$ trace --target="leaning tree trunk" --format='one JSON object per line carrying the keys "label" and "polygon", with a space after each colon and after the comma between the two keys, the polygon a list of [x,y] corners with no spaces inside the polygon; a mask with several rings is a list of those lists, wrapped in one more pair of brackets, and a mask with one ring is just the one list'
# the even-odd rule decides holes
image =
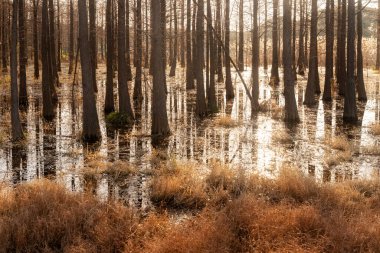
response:
{"label": "leaning tree trunk", "polygon": [[34,67],[34,77],[35,79],[39,79],[39,50],[38,31],[38,0],[33,0],[33,47]]}
{"label": "leaning tree trunk", "polygon": [[12,141],[17,141],[23,139],[24,137],[22,129],[21,124],[19,113],[19,100],[18,95],[17,72],[17,19],[19,4],[18,0],[14,0],[13,3],[12,17],[11,38],[10,64],[11,70],[11,115],[12,137]]}
{"label": "leaning tree trunk", "polygon": [[91,79],[93,82],[94,91],[96,92],[98,91],[96,78],[97,58],[97,49],[96,34],[97,36],[96,29],[96,5],[95,0],[89,0],[89,23],[90,21],[89,27],[90,31],[89,32],[89,36],[91,63],[91,72],[92,77]]}
{"label": "leaning tree trunk", "polygon": [[315,97],[316,89],[319,85],[318,63],[317,46],[317,31],[318,9],[317,0],[312,0],[311,24],[310,33],[310,48],[309,65],[309,69],[308,78],[305,96],[304,104],[310,106],[316,103]]}
{"label": "leaning tree trunk", "polygon": [[170,132],[166,107],[166,102],[167,98],[165,80],[165,72],[162,66],[163,50],[162,52],[163,44],[163,34],[162,25],[161,5],[163,1],[151,0],[151,4],[152,26],[151,34],[152,44],[151,42],[152,50],[152,54],[151,58],[153,62],[152,64],[153,78],[153,87],[151,108],[152,112],[152,119],[151,134],[155,137],[164,137],[170,134]]}
{"label": "leaning tree trunk", "polygon": [[18,1],[19,21],[18,19],[19,27],[19,59],[20,67],[19,72],[20,82],[19,99],[19,103],[21,107],[25,107],[28,105],[27,86],[26,74],[27,54],[26,29],[25,20],[25,0],[20,0]]}
{"label": "leaning tree trunk", "polygon": [[136,51],[137,49],[135,63],[136,61],[136,72],[134,90],[133,96],[134,100],[140,102],[143,100],[142,89],[142,30],[141,9],[141,1],[137,1],[136,16],[136,21],[135,19],[136,25]]}
{"label": "leaning tree trunk", "polygon": [[242,0],[240,0],[239,7],[239,42],[238,61],[238,67],[239,71],[244,71],[244,1]]}
{"label": "leaning tree trunk", "polygon": [[192,59],[192,50],[191,29],[191,1],[193,0],[187,0],[187,15],[186,42],[186,89],[194,89],[194,73]]}
{"label": "leaning tree trunk", "polygon": [[271,80],[272,84],[277,85],[279,84],[279,69],[278,48],[278,19],[278,0],[273,0],[273,15],[272,42],[272,61],[271,76]]}
{"label": "leaning tree trunk", "polygon": [[253,14],[253,25],[252,46],[252,98],[251,103],[252,115],[254,115],[254,112],[258,112],[259,110],[259,63],[260,59],[259,52],[259,37],[258,16],[259,0],[254,0],[253,9],[254,7]]}
{"label": "leaning tree trunk", "polygon": [[225,82],[226,90],[226,99],[229,100],[234,98],[234,92],[232,84],[231,70],[230,55],[230,0],[226,0],[225,3],[225,54],[225,64],[226,78]]}
{"label": "leaning tree trunk", "polygon": [[74,62],[74,9],[72,0],[70,0],[70,15],[69,34],[69,70],[68,74],[72,74],[74,65],[73,66]]}
{"label": "leaning tree trunk", "polygon": [[203,71],[204,63],[204,7],[204,0],[199,0],[198,3],[197,20],[196,33],[197,49],[197,53],[195,59],[196,63],[196,79],[197,87],[196,85],[197,90],[196,101],[196,114],[200,117],[204,117],[207,113],[206,102],[205,98],[204,79]]}
{"label": "leaning tree trunk", "polygon": [[42,0],[42,9],[41,18],[42,16],[41,25],[41,45],[42,67],[42,92],[43,112],[43,116],[45,120],[50,120],[54,119],[55,115],[53,104],[52,92],[51,87],[55,85],[51,85],[54,79],[52,78],[50,52],[49,29],[48,4],[48,0]]}
{"label": "leaning tree trunk", "polygon": [[[113,112],[115,109],[114,105],[113,84],[113,75],[114,49],[113,26],[112,21],[113,23],[112,14],[112,0],[107,0],[106,5],[106,18],[107,40],[107,59],[106,66],[107,70],[106,79],[106,86],[105,105],[104,109],[106,114]],[[87,72],[90,73],[92,72]]]}
{"label": "leaning tree trunk", "polygon": [[125,26],[126,24],[125,17],[126,13],[125,4],[125,0],[118,0],[118,59],[118,76],[119,108],[119,112],[124,115],[126,115],[129,119],[133,119],[134,115],[132,110],[129,92],[128,85],[127,74],[126,70],[127,66],[125,55],[126,53],[126,38],[125,34],[126,30]]}
{"label": "leaning tree trunk", "polygon": [[287,122],[298,122],[299,118],[298,113],[294,90],[294,82],[293,78],[291,56],[292,58],[291,47],[288,46],[291,44],[291,32],[292,28],[290,0],[283,0],[283,53],[284,75],[284,84],[285,106],[285,115],[284,120]]}
{"label": "leaning tree trunk", "polygon": [[344,122],[355,123],[358,121],[357,115],[356,97],[355,86],[355,14],[356,16],[355,9],[355,0],[348,0],[348,18],[347,41],[347,80],[345,92],[344,106],[344,110],[343,117]]}
{"label": "leaning tree trunk", "polygon": [[326,101],[331,101],[332,99],[332,89],[331,85],[334,73],[333,70],[334,64],[333,66],[334,44],[334,0],[327,0],[326,5],[325,23],[326,27],[326,53],[325,57],[326,61],[325,66],[325,83],[324,87],[323,100]]}
{"label": "leaning tree trunk", "polygon": [[358,4],[357,23],[357,37],[358,35],[357,42],[357,79],[358,97],[359,101],[367,101],[367,97],[366,92],[364,81],[363,67],[363,63],[362,42],[363,33],[362,24],[362,0],[358,0]]}
{"label": "leaning tree trunk", "polygon": [[90,74],[92,70],[91,53],[89,38],[88,26],[87,9],[87,5],[86,0],[78,0],[79,28],[79,44],[81,59],[82,78],[83,100],[83,125],[82,136],[85,141],[90,142],[94,142],[98,141],[101,137],[98,115],[96,107],[95,90],[94,92],[93,79],[92,81],[93,76]]}

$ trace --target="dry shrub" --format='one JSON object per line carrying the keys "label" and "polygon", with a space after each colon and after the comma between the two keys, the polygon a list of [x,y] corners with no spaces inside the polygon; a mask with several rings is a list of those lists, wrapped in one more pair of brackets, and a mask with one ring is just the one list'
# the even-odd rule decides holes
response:
{"label": "dry shrub", "polygon": [[102,203],[94,197],[89,195],[69,193],[63,187],[48,181],[42,180],[19,186],[5,194],[1,195],[0,216],[0,251],[5,252],[75,252],[119,252],[123,250],[128,239],[134,232],[136,223],[133,212],[116,203]]}
{"label": "dry shrub", "polygon": [[226,116],[221,116],[223,117],[218,118],[215,120],[215,124],[220,127],[229,128],[231,128],[239,126],[239,122],[236,121],[230,117]]}
{"label": "dry shrub", "polygon": [[325,157],[325,164],[329,167],[336,166],[342,163],[343,162],[347,162],[352,160],[352,154],[350,150],[345,150],[347,151],[340,151],[333,154],[330,154]]}
{"label": "dry shrub", "polygon": [[371,131],[373,135],[380,135],[380,125],[379,123],[377,124],[373,124],[370,128]]}
{"label": "dry shrub", "polygon": [[155,171],[151,186],[151,198],[154,203],[162,206],[181,209],[185,208],[192,209],[197,209],[205,206],[207,199],[207,195],[205,191],[205,186],[204,182],[198,179],[199,175],[197,174],[195,165],[188,163],[179,164],[174,161],[171,161],[161,166]]}
{"label": "dry shrub", "polygon": [[273,136],[273,140],[274,142],[278,142],[282,144],[292,144],[293,142],[292,136],[287,132],[284,130],[276,132],[275,132]]}
{"label": "dry shrub", "polygon": [[351,149],[351,145],[349,141],[345,137],[341,136],[335,136],[337,137],[333,137],[331,140],[327,141],[327,144],[333,149],[343,151],[347,151]]}
{"label": "dry shrub", "polygon": [[368,155],[380,155],[380,146],[376,145],[373,145],[365,147],[363,149],[363,154]]}

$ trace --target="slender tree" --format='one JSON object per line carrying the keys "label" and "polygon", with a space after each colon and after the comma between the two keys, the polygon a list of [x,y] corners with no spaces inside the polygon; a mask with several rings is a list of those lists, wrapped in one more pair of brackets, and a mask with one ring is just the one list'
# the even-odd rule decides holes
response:
{"label": "slender tree", "polygon": [[34,77],[35,79],[39,79],[39,50],[38,31],[38,12],[39,0],[33,0],[33,47],[34,67]]}
{"label": "slender tree", "polygon": [[69,34],[69,74],[72,74],[74,61],[74,9],[73,2],[74,1],[70,0],[70,8],[69,6],[70,11],[70,15]]}
{"label": "slender tree", "polygon": [[126,67],[127,77],[128,81],[132,81],[132,76],[131,63],[130,40],[130,27],[129,29],[130,24],[129,20],[130,18],[129,14],[130,10],[129,5],[129,0],[125,0],[126,2],[126,42],[126,55],[127,69]]}
{"label": "slender tree", "polygon": [[298,74],[303,76],[305,73],[305,56],[304,52],[305,52],[304,42],[305,14],[305,6],[304,0],[299,0],[300,12],[300,21],[299,40],[298,59],[297,64],[298,70]]}
{"label": "slender tree", "polygon": [[339,95],[345,95],[345,91],[346,91],[345,87],[347,79],[346,62],[346,37],[347,31],[346,26],[346,16],[347,2],[346,0],[342,0],[341,9],[340,19],[337,21],[340,22],[339,32],[338,36],[340,37],[338,43],[337,51],[338,63],[339,63],[337,80],[339,87]]}
{"label": "slender tree", "polygon": [[331,101],[332,99],[331,83],[333,78],[334,73],[333,70],[333,60],[334,38],[334,0],[327,0],[326,3],[325,24],[326,26],[326,40],[325,71],[325,83],[324,87],[323,100],[326,101]]}
{"label": "slender tree", "polygon": [[181,4],[181,31],[180,42],[181,46],[180,59],[181,67],[184,68],[185,66],[185,29],[185,0],[180,0]]}
{"label": "slender tree", "polygon": [[57,27],[57,71],[60,72],[61,72],[61,61],[62,47],[61,30],[61,19],[60,4],[59,0],[57,0],[57,19],[56,23]]}
{"label": "slender tree", "polygon": [[376,65],[376,69],[380,69],[380,1],[378,1],[377,16],[377,48]]}
{"label": "slender tree", "polygon": [[[112,112],[115,111],[114,103],[113,86],[113,77],[114,71],[113,73],[114,51],[113,23],[112,14],[112,0],[107,0],[106,5],[106,19],[107,41],[107,61],[106,66],[107,64],[106,85],[105,105],[104,109],[107,114]],[[81,1],[83,0],[78,0]],[[87,72],[90,73],[92,72]]]}
{"label": "slender tree", "polygon": [[355,0],[348,0],[348,17],[347,40],[347,82],[345,88],[344,110],[343,117],[344,122],[355,123],[358,121],[357,115],[356,97],[355,86],[355,14],[356,16],[355,9]]}
{"label": "slender tree", "polygon": [[177,1],[175,0],[173,0],[173,5],[172,10],[173,8],[173,12],[174,18],[173,16],[174,22],[174,43],[172,60],[171,65],[171,69],[169,75],[169,76],[174,77],[176,73],[177,62],[178,52],[178,38],[177,40],[178,34],[178,30],[177,13],[177,9],[176,4],[177,6]]}
{"label": "slender tree", "polygon": [[3,1],[2,4],[2,9],[1,32],[2,36],[1,40],[2,57],[1,55],[2,61],[2,72],[7,72],[7,63],[8,65],[7,58],[7,52],[8,46],[7,48],[8,43],[7,32],[7,22],[6,13],[8,13],[7,8],[7,4],[6,6],[5,1]]}
{"label": "slender tree", "polygon": [[292,0],[293,2],[293,20],[292,39],[292,70],[294,79],[297,80],[297,76],[296,59],[296,44],[297,18],[297,0]]}
{"label": "slender tree", "polygon": [[118,78],[119,112],[125,115],[130,119],[134,119],[134,115],[132,110],[129,92],[126,68],[127,68],[126,59],[125,54],[126,56],[126,38],[125,34],[126,30],[125,25],[126,24],[125,17],[126,13],[125,4],[125,0],[118,0],[118,71]]}
{"label": "slender tree", "polygon": [[226,96],[227,100],[233,99],[234,97],[234,90],[232,84],[230,56],[230,0],[225,0],[225,66],[226,78],[225,82],[226,92]]}
{"label": "slender tree", "polygon": [[204,7],[204,0],[198,0],[197,22],[196,31],[197,51],[196,49],[197,54],[195,59],[197,63],[195,72],[196,72],[197,93],[196,98],[196,114],[200,117],[204,117],[207,113],[206,100],[205,100],[204,77],[203,71],[204,63]]}
{"label": "slender tree", "polygon": [[290,0],[283,0],[283,53],[284,75],[284,84],[285,106],[285,115],[284,119],[288,122],[298,122],[299,118],[298,113],[294,90],[294,82],[292,70],[292,64],[291,59],[292,55],[291,51],[291,47],[287,46],[291,44],[291,32],[292,28],[291,13],[291,9]]}
{"label": "slender tree", "polygon": [[239,42],[238,61],[238,65],[239,71],[244,71],[244,1],[242,0],[240,0],[239,5]]}
{"label": "slender tree", "polygon": [[252,46],[252,95],[251,106],[252,112],[256,112],[259,111],[259,63],[260,59],[259,54],[259,46],[260,42],[259,39],[259,35],[258,12],[259,4],[258,0],[254,0],[253,8],[253,25]]}
{"label": "slender tree", "polygon": [[140,102],[143,100],[142,89],[142,21],[141,16],[142,12],[141,1],[137,1],[136,16],[136,49],[136,51],[137,49],[135,63],[136,61],[136,72],[134,90],[133,96],[134,100]]}
{"label": "slender tree", "polygon": [[268,66],[268,55],[267,51],[268,35],[268,1],[264,1],[264,44],[263,61],[264,69],[267,74]]}
{"label": "slender tree", "polygon": [[272,60],[271,77],[271,81],[274,85],[278,85],[279,81],[279,69],[278,48],[279,43],[278,36],[278,0],[273,0],[273,14],[272,41]]}
{"label": "slender tree", "polygon": [[42,89],[43,111],[43,116],[45,120],[50,120],[54,119],[55,115],[53,104],[53,91],[50,89],[55,86],[53,84],[52,86],[53,80],[52,74],[51,67],[52,69],[50,54],[49,28],[50,29],[49,23],[48,0],[42,0],[41,25],[41,45],[42,67]]}
{"label": "slender tree", "polygon": [[79,44],[81,59],[82,79],[83,101],[83,127],[82,136],[85,141],[90,142],[96,142],[101,138],[100,129],[97,110],[96,105],[95,93],[93,84],[92,75],[87,73],[91,73],[92,67],[89,36],[88,27],[87,0],[78,0],[79,28]]}
{"label": "slender tree", "polygon": [[97,46],[96,35],[97,37],[96,28],[96,1],[94,0],[89,0],[89,34],[91,61],[91,72],[90,72],[92,76],[91,80],[93,81],[94,91],[96,92],[98,91],[96,78],[97,58]]}
{"label": "slender tree", "polygon": [[210,113],[214,113],[218,111],[216,96],[215,82],[216,66],[216,60],[214,56],[215,54],[216,56],[216,51],[215,40],[213,32],[212,15],[211,5],[210,0],[207,0],[207,20],[208,30],[207,28],[208,34],[209,46],[210,64],[210,70],[209,68],[210,73],[209,88],[208,86],[207,97],[208,101],[207,102],[208,110]]}
{"label": "slender tree", "polygon": [[363,63],[362,42],[363,33],[362,22],[362,11],[363,7],[362,4],[362,0],[358,0],[357,24],[357,79],[358,97],[359,101],[367,101],[367,97],[366,92],[364,81],[363,67]]}
{"label": "slender tree", "polygon": [[21,124],[19,113],[19,106],[17,74],[17,19],[19,4],[19,0],[13,0],[12,15],[11,39],[10,63],[11,71],[11,114],[12,136],[12,140],[17,141],[23,139],[24,137],[22,129]]}
{"label": "slender tree", "polygon": [[[52,84],[51,82],[52,89],[54,88],[54,84],[58,85],[59,83],[59,78],[57,68],[56,49],[55,28],[55,13],[54,2],[53,0],[49,0],[49,33],[50,53],[49,51],[51,62],[51,69],[53,80]],[[55,97],[54,99],[55,103],[57,100]]]}
{"label": "slender tree", "polygon": [[20,67],[19,72],[20,82],[19,99],[19,103],[21,107],[25,107],[28,105],[27,86],[26,74],[27,54],[26,29],[25,18],[25,0],[19,0],[18,5],[18,11],[19,18],[18,22],[19,42],[19,61]]}
{"label": "slender tree", "polygon": [[304,104],[310,106],[316,104],[315,96],[316,90],[319,85],[318,63],[317,44],[317,29],[318,9],[317,0],[312,0],[311,24],[310,37],[310,48],[309,65],[309,69],[307,85],[305,96]]}
{"label": "slender tree", "polygon": [[187,18],[186,39],[186,85],[186,89],[194,89],[194,73],[192,59],[192,50],[191,29],[191,0],[187,0]]}
{"label": "slender tree", "polygon": [[[224,81],[223,70],[223,65],[222,56],[223,54],[222,45],[218,40],[217,47],[217,73],[218,79],[217,77],[217,82],[222,82]],[[221,18],[221,0],[216,0],[216,35],[219,37],[217,38],[222,38]]]}
{"label": "slender tree", "polygon": [[163,34],[162,25],[161,5],[164,0],[156,1],[158,0],[151,0],[152,29],[151,32],[152,44],[151,42],[152,50],[152,54],[151,58],[153,62],[152,66],[153,76],[153,87],[151,108],[152,112],[152,119],[151,132],[153,136],[165,137],[170,134],[170,130],[168,120],[166,107],[167,93],[166,95],[165,74],[164,69],[162,66],[163,50],[162,52],[163,44]]}

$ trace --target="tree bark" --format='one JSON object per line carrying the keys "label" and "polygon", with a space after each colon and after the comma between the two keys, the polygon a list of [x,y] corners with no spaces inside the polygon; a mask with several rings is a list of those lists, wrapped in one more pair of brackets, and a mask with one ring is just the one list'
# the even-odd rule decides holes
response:
{"label": "tree bark", "polygon": [[291,48],[287,45],[291,45],[291,32],[292,28],[290,0],[283,0],[283,53],[284,75],[284,84],[285,106],[285,114],[284,119],[286,122],[290,122],[294,123],[299,121],[297,106],[295,98],[294,87],[294,82],[292,70],[292,66],[291,57],[292,57]]}
{"label": "tree bark", "polygon": [[19,0],[13,0],[12,15],[11,38],[10,64],[11,70],[11,114],[12,136],[12,141],[16,141],[20,140],[24,138],[19,113],[19,100],[18,95],[17,72],[17,20],[19,4]]}
{"label": "tree bark", "polygon": [[340,27],[340,33],[337,35],[340,37],[340,41],[338,42],[338,46],[339,44],[337,55],[338,53],[339,64],[337,80],[339,87],[339,95],[344,96],[345,94],[346,89],[345,88],[347,75],[346,68],[346,15],[346,6],[347,8],[346,0],[342,0],[341,10]]}
{"label": "tree bark", "polygon": [[134,92],[133,96],[134,100],[140,102],[143,100],[142,89],[142,33],[141,6],[141,1],[137,1],[136,16],[136,39],[135,37],[136,43],[136,74],[135,79]]}
{"label": "tree bark", "polygon": [[126,69],[127,67],[125,55],[126,55],[126,38],[125,34],[126,30],[125,26],[126,24],[125,17],[126,13],[125,4],[125,0],[118,0],[118,70],[119,68],[118,75],[118,81],[119,103],[119,113],[126,115],[129,119],[134,120],[134,115],[132,110],[129,92],[128,85],[127,74]]}
{"label": "tree bark", "polygon": [[2,1],[2,24],[1,26],[2,30],[2,44],[1,42],[2,50],[2,72],[7,72],[7,66],[8,64],[7,59],[8,53],[7,55],[8,45],[7,47],[8,43],[7,44],[8,39],[7,34],[9,34],[7,30],[7,23],[6,14],[8,13],[5,1]]}
{"label": "tree bark", "polygon": [[244,71],[244,1],[242,0],[240,0],[239,5],[239,44],[238,61],[238,65],[239,71]]}
{"label": "tree bark", "polygon": [[226,99],[229,100],[234,98],[234,90],[232,84],[230,56],[230,0],[225,0],[225,52],[225,64],[226,78],[225,82],[226,92]]}
{"label": "tree bark", "polygon": [[334,72],[333,71],[334,40],[334,0],[327,0],[326,2],[325,25],[326,23],[326,53],[325,57],[326,61],[325,66],[325,83],[324,87],[323,100],[326,101],[331,101],[332,99],[332,90],[331,84],[333,77]]}
{"label": "tree bark", "polygon": [[263,58],[263,62],[265,73],[267,73],[268,67],[268,58],[267,51],[268,33],[268,1],[264,1],[264,45]]}
{"label": "tree bark", "polygon": [[89,28],[89,36],[90,50],[91,58],[90,56],[91,64],[91,72],[94,90],[96,92],[98,91],[96,78],[97,58],[97,48],[96,35],[97,37],[96,28],[96,4],[95,0],[89,0],[89,23],[90,21]]}
{"label": "tree bark", "polygon": [[377,48],[376,65],[376,69],[380,69],[380,1],[378,1],[377,18]]}
{"label": "tree bark", "polygon": [[358,0],[358,4],[357,23],[357,37],[358,35],[357,42],[357,79],[358,97],[359,101],[367,101],[367,97],[366,92],[364,81],[363,67],[363,63],[362,42],[363,33],[362,22],[362,0]]}
{"label": "tree bark", "polygon": [[79,28],[79,43],[81,59],[82,78],[83,100],[83,127],[82,136],[84,141],[89,142],[94,142],[98,141],[101,137],[98,115],[96,107],[95,90],[94,92],[93,79],[92,81],[93,76],[87,73],[91,73],[92,68],[91,55],[91,48],[89,39],[87,9],[87,5],[86,0],[78,0]]}
{"label": "tree bark", "polygon": [[[107,0],[106,5],[106,18],[107,40],[107,61],[106,66],[107,64],[106,84],[105,107],[104,109],[106,114],[110,113],[114,111],[115,111],[114,103],[113,86],[113,77],[114,71],[113,73],[114,51],[113,23],[112,14],[112,0]],[[83,0],[78,0],[81,1]],[[87,72],[90,73],[92,72]]]}
{"label": "tree bark", "polygon": [[355,0],[348,0],[348,18],[347,41],[347,82],[345,88],[344,110],[343,117],[344,122],[349,123],[354,123],[358,122],[356,101],[355,82],[355,14]]}
{"label": "tree bark", "polygon": [[152,67],[153,75],[153,83],[152,102],[151,106],[152,114],[152,126],[151,130],[152,136],[157,137],[164,137],[170,134],[166,107],[166,103],[167,97],[165,83],[165,74],[164,69],[162,66],[163,50],[162,52],[163,44],[163,35],[162,24],[161,5],[164,0],[156,1],[158,0],[151,0],[152,29],[152,33],[151,37],[152,39],[152,54],[151,58],[153,61]]}
{"label": "tree bark", "polygon": [[126,42],[126,58],[127,66],[126,70],[127,74],[127,79],[128,81],[132,81],[133,75],[132,77],[131,62],[130,41],[130,23],[129,18],[130,18],[129,14],[130,10],[129,5],[129,0],[125,0],[126,2]]}
{"label": "tree bark", "polygon": [[203,69],[204,65],[204,0],[198,0],[197,22],[196,33],[197,48],[196,52],[197,52],[195,59],[196,63],[196,80],[197,84],[196,89],[197,87],[196,104],[196,114],[200,117],[206,116],[207,112],[205,96],[204,81]]}
{"label": "tree bark", "polygon": [[[55,90],[54,84],[57,85],[59,84],[59,78],[57,68],[56,49],[55,28],[55,15],[54,4],[53,0],[49,0],[49,26],[50,24],[49,31],[50,53],[51,65],[52,63],[51,71],[53,76],[53,81],[51,85],[54,87],[50,88]],[[54,97],[54,99],[56,103],[56,99]]]}
{"label": "tree bark", "polygon": [[24,108],[28,106],[27,85],[26,75],[27,53],[26,31],[25,16],[25,0],[19,0],[18,3],[18,9],[19,21],[18,19],[19,26],[18,30],[19,34],[19,62],[20,66],[19,73],[20,80],[19,101],[19,105]]}
{"label": "tree bark", "polygon": [[70,0],[70,15],[69,34],[69,70],[68,74],[72,74],[74,61],[74,9],[72,0]]}
{"label": "tree bark", "polygon": [[38,31],[38,6],[39,1],[37,0],[33,0],[33,47],[34,67],[34,77],[35,79],[39,79],[39,50]]}
{"label": "tree bark", "polygon": [[187,18],[186,39],[186,85],[186,89],[194,89],[194,73],[192,59],[192,50],[191,29],[191,0],[187,0]]}
{"label": "tree bark", "polygon": [[209,42],[210,68],[210,80],[207,98],[208,98],[208,110],[210,113],[214,113],[218,111],[216,96],[215,82],[216,64],[215,56],[216,52],[215,41],[213,33],[212,14],[211,5],[210,0],[207,0],[207,13],[208,35]]}
{"label": "tree bark", "polygon": [[305,21],[305,9],[306,9],[305,5],[304,0],[300,0],[300,4],[299,2],[300,8],[300,22],[299,41],[298,59],[297,63],[298,67],[298,74],[302,76],[305,74],[305,53],[304,55],[305,50],[304,41]]}
{"label": "tree bark", "polygon": [[[219,83],[224,81],[223,72],[223,63],[222,58],[223,52],[221,43],[218,40],[217,45],[217,77],[217,82],[219,82]],[[222,38],[221,18],[221,0],[216,0],[216,32],[218,37],[221,38]]]}
{"label": "tree bark", "polygon": [[175,0],[173,0],[173,4],[174,26],[174,43],[172,60],[171,65],[171,69],[169,75],[170,77],[174,77],[176,73],[177,62],[178,52],[178,38],[177,40],[178,35],[178,31],[177,12],[176,5],[177,1]]}
{"label": "tree bark", "polygon": [[273,18],[272,39],[272,60],[271,77],[271,81],[273,85],[278,85],[279,83],[279,69],[278,48],[278,42],[279,44],[278,37],[278,0],[273,0]]}
{"label": "tree bark", "polygon": [[259,5],[258,0],[254,0],[253,5],[253,23],[252,46],[252,96],[251,105],[252,115],[253,117],[254,113],[259,111],[259,63],[260,59],[259,52],[259,44],[260,46],[259,36],[258,11]]}

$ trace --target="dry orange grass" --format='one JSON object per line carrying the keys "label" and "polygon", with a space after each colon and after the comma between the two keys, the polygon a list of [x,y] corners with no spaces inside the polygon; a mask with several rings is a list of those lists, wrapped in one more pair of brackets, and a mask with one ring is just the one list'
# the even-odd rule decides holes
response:
{"label": "dry orange grass", "polygon": [[220,127],[229,128],[231,128],[239,126],[239,122],[238,122],[230,117],[228,116],[224,116],[220,117],[215,120],[215,124]]}
{"label": "dry orange grass", "polygon": [[352,147],[351,143],[348,141],[346,137],[341,136],[338,136],[334,137],[330,140],[327,141],[327,144],[333,149],[341,151],[346,151],[351,149]]}
{"label": "dry orange grass", "polygon": [[372,128],[370,128],[372,133],[377,136],[378,135],[380,135],[380,124],[378,123],[379,124],[375,124],[370,127]]}

